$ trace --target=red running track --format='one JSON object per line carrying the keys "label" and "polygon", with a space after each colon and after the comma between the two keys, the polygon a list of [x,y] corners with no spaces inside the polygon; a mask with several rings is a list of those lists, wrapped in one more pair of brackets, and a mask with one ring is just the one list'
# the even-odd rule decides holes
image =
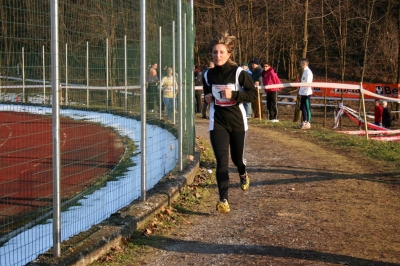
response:
{"label": "red running track", "polygon": [[[0,233],[7,233],[2,221],[7,220],[12,216],[24,215],[44,207],[52,208],[53,189],[52,156],[52,117],[26,113],[0,112]],[[99,178],[111,170],[119,161],[125,150],[122,138],[111,129],[95,124],[61,117],[60,129],[61,149],[61,200],[69,199],[92,184]]]}

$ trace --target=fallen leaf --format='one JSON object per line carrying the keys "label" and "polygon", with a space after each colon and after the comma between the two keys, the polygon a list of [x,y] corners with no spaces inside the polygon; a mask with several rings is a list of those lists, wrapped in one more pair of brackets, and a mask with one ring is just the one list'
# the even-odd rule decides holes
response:
{"label": "fallen leaf", "polygon": [[112,260],[114,258],[112,256],[108,255],[105,257],[105,261],[108,262]]}
{"label": "fallen leaf", "polygon": [[154,222],[150,223],[150,227],[155,228],[157,228],[157,222],[152,221]]}
{"label": "fallen leaf", "polygon": [[151,235],[152,233],[152,231],[150,229],[146,228],[145,228],[143,232],[144,235]]}
{"label": "fallen leaf", "polygon": [[123,238],[122,236],[121,241],[123,245],[127,245],[128,244],[128,240],[124,237]]}
{"label": "fallen leaf", "polygon": [[116,247],[112,247],[111,250],[115,252],[118,252],[122,250],[123,249],[119,246],[114,246]]}

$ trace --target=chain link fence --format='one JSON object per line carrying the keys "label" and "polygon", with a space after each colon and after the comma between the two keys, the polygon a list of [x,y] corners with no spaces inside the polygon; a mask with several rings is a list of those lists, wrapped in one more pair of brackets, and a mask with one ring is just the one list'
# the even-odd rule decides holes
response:
{"label": "chain link fence", "polygon": [[[53,247],[55,257],[63,252],[60,243],[100,222],[136,199],[146,200],[146,192],[169,173],[181,171],[191,162],[195,147],[194,117],[193,56],[194,30],[192,1],[165,1],[87,0],[77,1],[5,0],[0,2],[2,35],[0,41],[0,265],[24,265]],[[146,83],[151,64],[157,76],[153,84]],[[168,69],[172,70],[173,93],[165,93],[168,86]]]}

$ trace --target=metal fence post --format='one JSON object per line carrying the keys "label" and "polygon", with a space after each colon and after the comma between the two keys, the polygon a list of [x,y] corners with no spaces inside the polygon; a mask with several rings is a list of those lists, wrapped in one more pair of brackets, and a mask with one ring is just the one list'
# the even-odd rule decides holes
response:
{"label": "metal fence post", "polygon": [[58,258],[61,254],[61,223],[60,212],[61,208],[60,173],[61,162],[60,157],[60,113],[58,93],[59,93],[59,61],[58,54],[59,56],[58,41],[58,0],[51,0],[51,51],[52,87],[52,140],[53,148],[52,146],[53,168],[53,255]]}
{"label": "metal fence post", "polygon": [[141,201],[146,201],[146,137],[147,133],[146,128],[146,116],[147,112],[146,105],[146,47],[146,0],[140,0],[140,20],[141,28],[140,43],[141,43],[140,47],[141,51],[140,72],[141,99],[141,141],[140,145],[141,153]]}

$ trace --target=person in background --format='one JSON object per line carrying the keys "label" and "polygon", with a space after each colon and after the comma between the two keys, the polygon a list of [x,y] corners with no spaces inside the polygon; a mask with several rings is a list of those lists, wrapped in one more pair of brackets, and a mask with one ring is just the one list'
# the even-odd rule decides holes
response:
{"label": "person in background", "polygon": [[[271,88],[269,89],[265,89],[266,95],[267,104],[267,108],[269,115],[269,121],[272,122],[279,122],[278,117],[277,98],[278,92],[281,88]],[[281,82],[274,70],[269,63],[264,63],[263,66],[262,78],[264,86],[277,84],[281,84]]]}
{"label": "person in background", "polygon": [[217,211],[221,213],[230,213],[230,207],[228,201],[229,175],[229,157],[236,167],[239,174],[240,186],[242,190],[248,190],[250,183],[250,179],[246,170],[246,161],[244,154],[245,141],[248,130],[247,117],[244,109],[243,102],[251,102],[257,98],[257,91],[251,78],[247,73],[232,60],[233,54],[235,47],[236,38],[225,33],[213,36],[210,42],[210,49],[215,67],[208,70],[204,73],[203,80],[204,99],[210,106],[210,117],[209,121],[210,139],[216,159],[216,174],[219,196],[219,200],[216,207]]}
{"label": "person in background", "polygon": [[[258,90],[259,90],[258,86],[262,86],[262,69],[258,58],[255,58],[252,62],[252,78],[254,83]],[[252,106],[253,116],[255,118],[262,118],[262,114],[261,97],[260,92],[257,99],[252,102]]]}
{"label": "person in background", "polygon": [[[195,113],[201,113],[202,107],[202,90],[196,90],[195,88]],[[202,86],[202,72],[195,64],[194,74],[195,86]]]}
{"label": "person in background", "polygon": [[383,109],[381,105],[380,104],[379,99],[375,99],[374,114],[374,125],[381,126],[382,126],[382,121]]}
{"label": "person in background", "polygon": [[[207,119],[207,115],[208,103],[204,101],[203,103],[202,110],[202,118]],[[208,65],[202,72],[202,76],[203,78],[204,74],[208,69],[213,68],[215,67],[214,62],[210,61]]]}
{"label": "person in background", "polygon": [[[299,88],[299,94],[301,97],[300,109],[302,113],[302,123],[300,124],[300,128],[303,129],[310,129],[311,127],[311,107],[310,100],[312,93],[313,92],[311,87],[309,86],[303,86]],[[302,58],[300,61],[300,67],[301,67],[303,71],[301,81],[301,83],[309,83],[313,81],[313,74],[308,65],[309,65],[309,60],[306,58]]]}
{"label": "person in background", "polygon": [[[173,76],[173,72],[172,68],[168,67],[167,70],[167,76],[163,77],[162,81],[161,82],[161,86],[164,90],[164,95],[163,100],[166,107],[167,115],[167,119],[170,120],[173,113],[173,103],[174,99],[176,96],[178,88],[176,78],[175,80]],[[175,92],[174,94],[174,90],[175,88]]]}
{"label": "person in background", "polygon": [[386,101],[383,101],[382,104],[383,111],[382,112],[382,123],[383,127],[388,128],[392,127],[391,126],[392,120],[392,116],[391,111]]}
{"label": "person in background", "polygon": [[[165,104],[163,98],[164,100],[164,92],[162,87],[160,85],[161,93],[161,104],[162,112],[166,111],[165,110]],[[166,76],[168,72],[168,67],[166,64],[162,69],[162,70],[160,69],[161,72],[161,76]],[[158,95],[157,97],[159,97]]]}
{"label": "person in background", "polygon": [[[252,107],[250,102],[246,103],[243,103],[244,107],[246,111],[247,118],[251,118],[252,114]],[[251,77],[252,73],[252,72],[248,66],[247,62],[242,62],[241,66],[245,72],[246,71]]]}
{"label": "person in background", "polygon": [[154,112],[155,106],[157,103],[158,90],[157,88],[159,80],[158,79],[157,74],[157,70],[158,64],[154,62],[148,70],[147,75],[147,86],[148,84],[147,91],[147,101],[148,111],[150,112]]}
{"label": "person in background", "polygon": [[251,75],[252,75],[252,72],[248,66],[247,62],[242,62],[241,66],[243,69],[245,71]]}

